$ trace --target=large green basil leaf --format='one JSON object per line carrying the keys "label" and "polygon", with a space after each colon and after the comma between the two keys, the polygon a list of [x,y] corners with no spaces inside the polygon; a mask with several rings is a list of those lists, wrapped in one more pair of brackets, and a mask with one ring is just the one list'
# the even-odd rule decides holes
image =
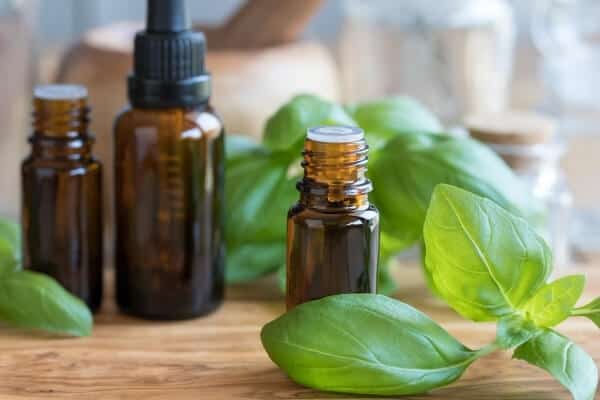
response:
{"label": "large green basil leaf", "polygon": [[446,183],[463,188],[477,194],[491,199],[511,212],[525,217],[529,220],[539,219],[539,207],[522,183],[498,156],[486,147],[471,139],[423,133],[401,135],[391,140],[378,152],[378,156],[370,163],[369,174],[375,189],[371,196],[382,215],[381,229],[384,235],[396,238],[397,252],[418,242],[422,236],[422,227],[433,189],[437,184]]}
{"label": "large green basil leaf", "polygon": [[341,106],[324,100],[318,97],[310,95],[298,95],[278,110],[274,116],[269,119],[266,125],[263,142],[266,147],[274,151],[283,151],[295,158],[300,156],[306,134],[308,128],[320,125],[339,125],[356,126],[356,122],[351,118]]}
{"label": "large green basil leaf", "polygon": [[582,275],[566,276],[542,287],[524,307],[527,318],[534,322],[537,326],[546,327],[553,327],[569,317],[576,303],[580,298],[584,288],[586,278]]}
{"label": "large green basil leaf", "polygon": [[79,299],[69,293],[53,279],[45,275],[28,271],[19,271],[6,274],[0,280],[0,320],[20,328],[39,330],[43,330],[48,332],[73,336],[88,336],[91,332],[93,321],[92,316],[86,305]]}
{"label": "large green basil leaf", "polygon": [[592,358],[583,350],[567,338],[552,330],[544,330],[543,332],[516,349],[513,356],[546,370],[572,393],[574,400],[594,400],[598,381],[598,371]]}
{"label": "large green basil leaf", "polygon": [[465,317],[476,321],[495,320],[522,308],[536,291],[544,284],[551,270],[551,253],[544,241],[524,220],[511,214],[490,200],[450,185],[438,185],[434,192],[424,225],[424,236],[426,248],[426,267],[437,290],[452,308]]}
{"label": "large green basil leaf", "polygon": [[502,318],[497,322],[496,338],[496,342],[502,349],[510,349],[519,346],[528,341],[541,331],[534,323],[529,320],[523,318],[517,314],[513,314]]}
{"label": "large green basil leaf", "polygon": [[351,115],[358,124],[366,133],[368,143],[373,148],[378,148],[388,140],[397,135],[418,132],[440,132],[443,128],[437,117],[428,110],[420,103],[414,99],[407,97],[393,97],[376,101],[362,103],[348,108]]}
{"label": "large green basil leaf", "polygon": [[254,279],[273,271],[284,262],[284,252],[280,250],[285,246],[286,234],[286,218],[289,207],[295,203],[298,197],[295,187],[296,179],[288,177],[287,161],[282,160],[281,155],[259,147],[238,153],[227,162],[226,179],[226,199],[228,212],[226,226],[226,243],[228,252],[226,273],[229,282],[241,282]]}
{"label": "large green basil leaf", "polygon": [[347,294],[329,297],[300,305],[263,327],[261,337],[263,345],[272,360],[297,383],[320,390],[361,394],[384,395],[401,395],[423,393],[450,383],[459,378],[468,366],[483,353],[469,350],[428,317],[410,306],[382,295],[360,294]]}
{"label": "large green basil leaf", "polygon": [[588,304],[582,307],[576,309],[571,312],[571,316],[580,316],[589,318],[596,326],[600,328],[600,296]]}
{"label": "large green basil leaf", "polygon": [[21,260],[21,234],[19,225],[6,219],[0,218],[0,274],[7,272],[15,271],[20,268]]}

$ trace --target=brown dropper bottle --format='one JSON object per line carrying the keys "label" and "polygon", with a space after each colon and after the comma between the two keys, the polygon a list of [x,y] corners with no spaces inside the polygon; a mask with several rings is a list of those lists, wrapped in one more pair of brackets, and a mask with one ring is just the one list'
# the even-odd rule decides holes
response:
{"label": "brown dropper bottle", "polygon": [[183,0],[148,0],[147,30],[137,34],[135,41],[134,70],[128,81],[130,106],[115,119],[115,197],[116,231],[115,256],[117,302],[122,311],[144,318],[165,320],[196,317],[214,309],[222,302],[224,289],[223,202],[224,178],[224,127],[209,104],[210,78],[204,67],[205,40],[203,34],[191,31]]}
{"label": "brown dropper bottle", "polygon": [[340,293],[376,293],[378,255],[379,251],[379,215],[377,209],[368,202],[368,194],[372,189],[371,183],[366,177],[368,147],[361,129],[350,127],[318,127],[309,129],[303,154],[304,177],[297,185],[300,195],[300,201],[291,208],[288,215],[287,262],[287,305],[288,309],[304,302]]}
{"label": "brown dropper bottle", "polygon": [[102,294],[102,223],[101,165],[91,154],[94,138],[88,133],[89,111],[87,103],[87,91],[84,87],[73,85],[48,85],[36,87],[34,94],[34,131],[29,140],[32,146],[32,152],[22,163],[22,214],[24,267],[47,274],[55,278],[67,289],[84,300],[94,312],[100,307]]}

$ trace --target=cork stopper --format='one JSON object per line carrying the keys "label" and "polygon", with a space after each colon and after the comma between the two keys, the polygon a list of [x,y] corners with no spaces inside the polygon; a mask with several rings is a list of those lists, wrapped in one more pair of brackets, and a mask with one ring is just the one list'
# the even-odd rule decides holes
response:
{"label": "cork stopper", "polygon": [[471,136],[487,144],[506,145],[533,145],[549,143],[553,140],[557,129],[557,122],[552,118],[543,116],[533,112],[519,111],[510,111],[501,113],[493,113],[475,114],[470,116],[465,119],[465,124]]}
{"label": "cork stopper", "polygon": [[532,112],[516,111],[473,115],[466,118],[465,124],[472,137],[488,145],[517,173],[525,173],[536,170],[549,161],[559,160],[564,152],[564,144],[556,139],[557,124],[555,120]]}

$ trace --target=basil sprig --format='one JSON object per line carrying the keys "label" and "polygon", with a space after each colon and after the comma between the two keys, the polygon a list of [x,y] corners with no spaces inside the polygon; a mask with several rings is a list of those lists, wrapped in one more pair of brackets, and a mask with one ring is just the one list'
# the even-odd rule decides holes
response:
{"label": "basil sprig", "polygon": [[426,249],[426,266],[437,292],[452,308],[465,317],[475,321],[490,320],[499,321],[497,342],[505,348],[517,347],[514,356],[546,370],[571,391],[575,400],[594,399],[597,385],[597,370],[591,358],[571,341],[551,329],[576,312],[575,306],[583,291],[585,279],[582,275],[568,276],[550,283],[546,281],[552,270],[551,253],[544,241],[525,220],[510,213],[490,200],[449,185],[439,185],[434,192],[424,226],[424,234]]}
{"label": "basil sprig", "polygon": [[33,330],[40,330],[55,334],[70,336],[86,336],[90,334],[93,326],[93,319],[91,313],[85,303],[69,293],[53,279],[49,276],[29,271],[21,271],[21,239],[19,226],[5,219],[0,219],[0,322],[19,328]]}
{"label": "basil sprig", "polygon": [[377,295],[339,295],[300,305],[264,327],[261,334],[263,346],[273,361],[298,383],[321,390],[359,394],[398,395],[423,393],[446,385],[459,378],[473,361],[497,350],[514,350],[514,357],[546,370],[570,391],[575,400],[592,400],[596,393],[598,372],[592,358],[570,340],[551,329],[571,315],[595,316],[599,301],[580,308],[574,308],[583,290],[584,278],[578,275],[566,277],[550,283],[546,282],[551,269],[551,255],[547,246],[528,223],[487,199],[453,186],[440,185],[435,189],[425,218],[424,237],[428,275],[437,293],[461,315],[474,321],[497,321],[497,336],[494,342],[478,350],[468,349],[429,318],[404,303]]}

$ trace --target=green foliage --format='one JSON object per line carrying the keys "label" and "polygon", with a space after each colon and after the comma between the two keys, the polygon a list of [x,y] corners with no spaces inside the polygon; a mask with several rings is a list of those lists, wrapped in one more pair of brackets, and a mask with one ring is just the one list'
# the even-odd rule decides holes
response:
{"label": "green foliage", "polygon": [[583,276],[569,276],[550,283],[545,283],[551,270],[550,252],[545,243],[523,219],[511,214],[491,201],[453,186],[439,185],[434,192],[425,222],[426,267],[430,274],[434,286],[445,301],[462,315],[473,320],[498,320],[496,345],[508,349],[518,346],[514,356],[546,370],[570,390],[575,400],[594,399],[598,377],[593,360],[581,349],[567,339],[548,328],[557,325],[571,315],[593,315],[600,302],[596,301],[580,309],[574,308],[583,291],[585,280]]}
{"label": "green foliage", "polygon": [[291,154],[293,160],[299,156],[302,149],[305,135],[308,128],[321,125],[343,125],[354,126],[356,123],[346,112],[341,106],[324,100],[312,95],[298,95],[278,110],[268,121],[265,129],[263,142],[266,147],[274,151],[282,151]]}
{"label": "green foliage", "polygon": [[21,258],[21,243],[20,230],[19,226],[11,221],[3,219],[0,219],[0,276],[4,273],[14,271],[20,268]]}
{"label": "green foliage", "polygon": [[520,359],[545,370],[549,373],[571,392],[574,400],[593,400],[597,391],[598,371],[592,358],[583,350],[567,338],[552,330],[545,329],[533,339],[523,344],[515,350],[514,357]]}
{"label": "green foliage", "polygon": [[581,316],[589,318],[594,324],[600,328],[600,296],[588,304],[582,307],[576,309],[571,312],[571,316]]}
{"label": "green foliage", "polygon": [[502,349],[511,349],[520,345],[528,341],[539,333],[539,328],[532,322],[516,314],[512,314],[500,319],[497,325],[496,342]]}
{"label": "green foliage", "polygon": [[295,179],[288,177],[288,165],[282,153],[275,153],[257,144],[236,147],[234,155],[228,159],[226,171],[226,191],[227,213],[226,224],[227,266],[226,271],[228,283],[236,283],[250,281],[275,271],[284,260],[286,231],[285,218],[288,209],[296,200]]}
{"label": "green foliage", "polygon": [[524,309],[529,319],[538,326],[545,327],[552,327],[560,323],[569,317],[575,305],[581,296],[585,283],[585,277],[581,275],[568,276],[546,285],[540,289],[526,305]]}
{"label": "green foliage", "polygon": [[326,391],[379,395],[402,395],[423,393],[450,383],[459,378],[470,364],[485,353],[469,350],[428,317],[408,305],[381,295],[355,294],[334,296],[303,304],[265,326],[261,333],[262,343],[271,359],[297,383]]}
{"label": "green foliage", "polygon": [[551,254],[543,239],[522,219],[512,215],[491,201],[455,187],[447,185],[439,185],[434,191],[424,228],[426,251],[426,267],[437,290],[448,304],[465,317],[477,321],[495,320],[522,309],[534,293],[543,286],[551,270]]}
{"label": "green foliage", "polygon": [[42,274],[21,270],[21,234],[19,225],[5,219],[0,218],[0,321],[18,328],[34,330],[41,330],[56,334],[72,336],[86,336],[91,333],[93,322],[91,313],[87,307],[81,300],[70,294],[52,278]]}
{"label": "green foliage", "polygon": [[421,241],[425,217],[434,188],[439,184],[445,183],[454,185],[493,200],[511,212],[527,217],[531,220],[537,218],[538,211],[535,202],[521,182],[498,156],[485,146],[474,140],[438,134],[418,133],[408,133],[391,140],[383,147],[370,165],[369,174],[375,189],[372,195],[373,201],[381,212],[382,230],[386,235],[396,239],[396,253]]}
{"label": "green foliage", "polygon": [[92,316],[88,308],[81,300],[70,294],[54,280],[45,275],[28,271],[18,271],[3,275],[0,279],[0,320],[20,328],[36,330],[42,330],[52,333],[74,336],[86,336],[91,333],[93,322]]}
{"label": "green foliage", "polygon": [[434,133],[441,132],[443,128],[438,118],[416,100],[408,97],[392,97],[376,101],[359,104],[348,109],[357,124],[366,132],[367,140],[371,147],[377,148],[383,145],[390,139],[398,135],[419,132],[430,132]]}
{"label": "green foliage", "polygon": [[[306,129],[319,125],[359,125],[365,130],[370,149],[369,175],[375,184],[371,199],[381,212],[381,238],[380,277],[386,279],[389,275],[387,270],[394,256],[421,241],[423,223],[433,188],[439,183],[451,183],[492,199],[513,212],[530,218],[536,215],[535,203],[509,169],[495,154],[475,141],[438,134],[443,128],[435,116],[415,100],[404,97],[395,97],[344,107],[310,95],[299,95],[280,108],[266,124],[263,143],[259,144],[234,136],[227,139],[226,203],[229,211],[226,238],[228,255],[227,276],[229,282],[248,281],[273,272],[284,263],[283,252],[279,251],[279,260],[275,257],[277,245],[285,243],[285,219],[288,208],[298,200],[295,186],[300,174],[299,161]],[[384,293],[393,293],[394,281],[387,279],[378,284]],[[242,253],[248,261],[240,264]],[[266,247],[266,255],[253,253],[263,252]]]}
{"label": "green foliage", "polygon": [[[439,120],[413,99],[399,97],[344,107],[304,94],[287,103],[266,123],[263,145],[232,139],[228,146],[227,200],[230,212],[227,237],[229,281],[247,281],[278,270],[280,283],[285,281],[284,255],[286,210],[297,200],[293,182],[299,178],[298,162],[306,129],[318,125],[358,125],[364,129],[371,148],[369,171],[375,190],[370,197],[382,214],[379,289],[391,293],[394,288],[388,268],[395,254],[424,241],[425,276],[433,291],[464,317],[477,321],[497,321],[497,340],[478,352],[467,349],[428,318],[404,304],[375,295],[341,295],[303,304],[264,327],[262,341],[272,359],[297,382],[319,389],[352,393],[393,395],[419,393],[447,384],[458,378],[472,361],[496,349],[516,349],[515,356],[547,370],[572,391],[576,400],[594,397],[597,374],[577,372],[577,361],[590,371],[596,368],[583,351],[550,329],[570,316],[586,316],[600,326],[600,298],[584,307],[574,308],[583,290],[584,277],[574,276],[547,283],[551,268],[551,255],[547,245],[531,225],[541,222],[540,208],[527,189],[496,154],[475,140],[444,135]],[[566,369],[557,369],[561,361]]]}
{"label": "green foliage", "polygon": [[526,222],[487,199],[453,186],[439,184],[434,191],[424,224],[425,254],[428,276],[441,297],[459,313],[473,320],[497,320],[496,340],[478,351],[469,350],[425,315],[405,304],[379,295],[358,294],[338,295],[300,305],[265,326],[261,335],[263,345],[272,360],[296,382],[320,390],[360,394],[391,395],[418,394],[446,385],[459,378],[473,361],[499,349],[510,350],[515,348],[514,357],[524,360],[549,372],[571,392],[575,400],[591,400],[595,396],[598,378],[596,366],[590,356],[568,339],[549,329],[571,315],[596,316],[600,305],[599,299],[581,308],[573,309],[582,292],[585,279],[581,276],[569,276],[550,283],[545,283],[551,270],[550,253],[545,243]]}

